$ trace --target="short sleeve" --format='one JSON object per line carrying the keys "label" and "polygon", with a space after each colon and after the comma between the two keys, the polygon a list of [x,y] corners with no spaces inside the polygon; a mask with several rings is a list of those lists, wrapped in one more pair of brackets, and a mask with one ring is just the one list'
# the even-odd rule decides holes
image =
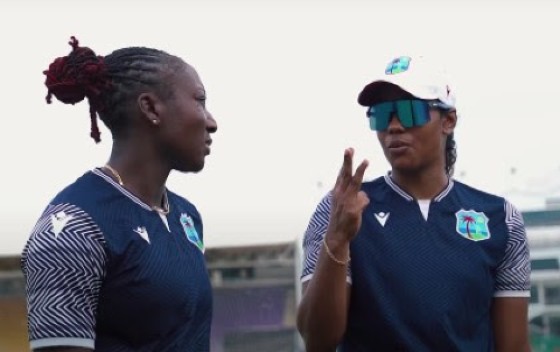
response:
{"label": "short sleeve", "polygon": [[28,326],[31,349],[54,346],[70,346],[94,348],[95,334],[95,319],[100,288],[105,275],[107,259],[104,237],[99,228],[89,215],[76,206],[65,204],[49,205],[36,224],[22,253],[22,270],[25,276],[28,311]]}
{"label": "short sleeve", "polygon": [[[311,279],[315,270],[316,264],[323,245],[323,239],[326,233],[329,222],[330,212],[331,212],[332,192],[329,192],[320,202],[312,216],[304,235],[302,243],[303,247],[303,264],[301,276],[301,282],[305,282]],[[350,266],[348,266],[347,282],[351,284],[351,277]]]}
{"label": "short sleeve", "polygon": [[505,201],[506,224],[508,229],[508,238],[506,246],[505,254],[497,269],[495,292],[494,297],[530,297],[530,263],[528,243],[522,214],[510,203]]}

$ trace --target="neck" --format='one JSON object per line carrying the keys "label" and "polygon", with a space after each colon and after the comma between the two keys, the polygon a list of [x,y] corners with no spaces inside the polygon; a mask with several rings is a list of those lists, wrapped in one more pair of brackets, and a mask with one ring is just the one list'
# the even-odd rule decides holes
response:
{"label": "neck", "polygon": [[392,169],[391,176],[395,183],[406,192],[416,199],[432,199],[442,192],[448,184],[449,180],[448,176],[443,168],[437,167],[439,168],[433,168],[419,172],[418,171],[410,172]]}
{"label": "neck", "polygon": [[[113,145],[111,156],[107,164],[115,170],[119,175],[125,188],[136,196],[145,203],[150,206],[161,207],[165,191],[165,184],[170,172],[170,168],[149,145],[149,143],[136,143],[132,144],[122,143],[115,141]],[[117,181],[115,177],[109,172],[110,175]]]}

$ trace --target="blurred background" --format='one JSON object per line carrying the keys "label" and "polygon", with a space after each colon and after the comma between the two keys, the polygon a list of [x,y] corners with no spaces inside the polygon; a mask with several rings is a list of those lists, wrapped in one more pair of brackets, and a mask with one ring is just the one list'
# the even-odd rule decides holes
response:
{"label": "blurred background", "polygon": [[220,125],[204,172],[196,175],[171,174],[168,187],[195,203],[203,215],[208,269],[214,288],[213,352],[258,351],[303,351],[295,327],[295,312],[299,296],[299,273],[301,262],[301,238],[316,205],[333,184],[346,147],[355,147],[357,160],[369,159],[368,180],[384,174],[389,169],[374,134],[368,128],[364,109],[356,103],[357,93],[395,56],[420,54],[435,57],[445,65],[458,99],[459,124],[456,131],[458,158],[454,177],[475,187],[506,197],[524,213],[531,252],[532,282],[529,324],[534,352],[560,351],[560,171],[557,100],[560,54],[557,43],[559,5],[555,1],[533,0],[479,2],[455,1],[274,0],[136,1],[5,0],[0,3],[0,40],[2,44],[0,97],[3,103],[0,155],[2,169],[0,215],[0,351],[28,351],[23,280],[19,262],[24,243],[45,205],[59,190],[89,169],[105,164],[111,148],[109,132],[102,126],[102,143],[95,145],[89,137],[88,105],[45,104],[44,70],[52,60],[71,51],[67,43],[71,34],[103,56],[120,47],[139,45],[160,48],[185,59],[197,69],[208,92],[208,106]]}

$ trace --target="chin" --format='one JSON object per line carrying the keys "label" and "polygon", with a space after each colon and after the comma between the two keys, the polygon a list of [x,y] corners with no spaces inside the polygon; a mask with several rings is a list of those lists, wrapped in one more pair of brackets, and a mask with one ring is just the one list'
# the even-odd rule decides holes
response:
{"label": "chin", "polygon": [[390,163],[393,171],[397,171],[403,173],[412,173],[417,172],[419,168],[416,164],[411,162],[408,160],[402,160],[396,159],[398,160],[391,161]]}
{"label": "chin", "polygon": [[179,164],[175,167],[174,168],[175,170],[180,172],[189,173],[187,172],[196,173],[202,171],[204,167],[205,163],[204,159],[200,160],[202,161],[198,161],[194,162],[192,161],[181,163],[177,163]]}
{"label": "chin", "polygon": [[191,172],[195,172],[194,173],[202,171],[204,167],[204,162],[202,162],[202,163],[192,168]]}

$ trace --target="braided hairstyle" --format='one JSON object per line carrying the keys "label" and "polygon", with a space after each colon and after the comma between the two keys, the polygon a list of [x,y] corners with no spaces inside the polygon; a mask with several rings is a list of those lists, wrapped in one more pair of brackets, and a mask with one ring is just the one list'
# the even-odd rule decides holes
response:
{"label": "braided hairstyle", "polygon": [[69,43],[72,49],[69,55],[57,58],[50,64],[48,69],[43,72],[46,76],[45,84],[48,89],[46,100],[50,105],[53,96],[65,104],[75,104],[85,99],[88,101],[91,121],[91,131],[90,135],[96,143],[100,142],[100,133],[97,122],[98,116],[116,137],[125,131],[128,121],[127,116],[138,95],[148,89],[154,91],[164,99],[172,98],[173,90],[169,78],[176,72],[184,67],[185,63],[179,58],[160,50],[142,47],[132,47],[119,49],[104,57],[97,55],[89,47],[80,47],[77,39],[72,36]]}
{"label": "braided hairstyle", "polygon": [[454,138],[454,132],[447,137],[445,147],[445,170],[448,176],[452,176],[454,172],[454,167],[457,157],[457,151],[456,142]]}

